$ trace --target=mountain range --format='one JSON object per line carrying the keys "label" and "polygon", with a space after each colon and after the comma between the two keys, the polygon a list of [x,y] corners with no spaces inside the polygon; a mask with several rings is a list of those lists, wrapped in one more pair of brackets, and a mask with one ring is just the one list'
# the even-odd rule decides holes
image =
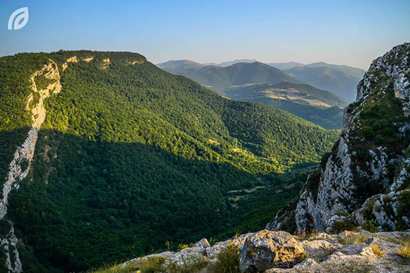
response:
{"label": "mountain range", "polygon": [[171,61],[157,65],[161,68],[171,73],[185,76],[200,83],[205,86],[217,91],[220,95],[224,95],[224,91],[229,88],[236,86],[255,84],[270,83],[274,84],[284,81],[295,81],[297,80],[280,70],[263,63],[255,62],[249,63],[251,62],[236,63],[227,66],[207,65],[203,65],[187,61]]}
{"label": "mountain range", "polygon": [[[219,94],[235,100],[255,102],[269,105],[292,113],[326,128],[341,128],[343,112],[344,101],[353,101],[353,91],[361,76],[362,70],[352,67],[319,63],[305,65],[293,62],[287,63],[265,64],[248,60],[238,60],[217,65],[207,65],[185,60],[179,61],[170,61],[157,65],[161,68],[171,73],[188,77],[214,90]],[[286,88],[274,88],[276,84],[286,85]],[[332,101],[325,101],[330,94],[334,97]],[[324,86],[335,89],[318,88],[314,86]],[[284,70],[281,70],[272,66],[278,66]],[[298,95],[294,96],[296,90]],[[345,85],[350,85],[349,89]],[[304,98],[300,98],[301,93]]]}
{"label": "mountain range", "polygon": [[[269,75],[269,68],[260,65],[263,64],[252,59],[241,59],[217,64],[207,65],[185,60],[168,61],[157,65],[170,73],[187,76],[222,93],[228,84],[237,85],[227,80],[223,80],[230,76],[241,68],[245,70],[252,75],[245,84],[258,83],[273,83],[283,81],[295,82],[308,84],[320,89],[327,90],[342,99],[348,102],[354,101],[356,97],[356,87],[363,75],[365,71],[361,69],[344,65],[338,65],[321,62],[313,63],[305,65],[297,62],[277,63],[268,63],[268,65],[280,70],[285,74],[279,74],[277,70],[273,79],[268,79],[261,77],[255,77],[256,74],[263,73],[264,76]],[[228,68],[233,65],[235,68]]]}

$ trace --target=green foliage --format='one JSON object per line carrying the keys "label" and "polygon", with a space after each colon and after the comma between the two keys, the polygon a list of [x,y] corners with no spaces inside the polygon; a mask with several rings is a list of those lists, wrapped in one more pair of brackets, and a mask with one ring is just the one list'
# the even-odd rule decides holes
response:
{"label": "green foliage", "polygon": [[[269,105],[289,112],[328,129],[337,129],[342,127],[343,111],[341,107],[346,105],[339,98],[327,91],[317,89],[309,85],[286,82],[282,82],[278,84],[256,84],[234,87],[224,91],[224,95],[232,99],[240,101],[244,101]],[[322,104],[316,106],[309,103],[315,101],[319,101],[332,107],[325,108]],[[295,98],[288,99],[289,94]],[[281,100],[276,98],[281,96]]]}
{"label": "green foliage", "polygon": [[334,225],[334,229],[336,233],[341,232],[346,230],[349,231],[356,230],[357,226],[351,219],[347,218],[343,220],[336,221]]}
{"label": "green foliage", "polygon": [[[9,217],[15,222],[16,231],[25,244],[20,248],[26,272],[77,272],[122,259],[126,259],[164,249],[164,241],[171,241],[169,248],[175,249],[179,243],[211,236],[231,236],[236,230],[245,231],[263,227],[274,211],[285,204],[297,194],[300,184],[295,182],[292,188],[285,189],[290,171],[306,163],[317,163],[337,136],[337,132],[328,131],[287,113],[264,106],[227,100],[185,78],[168,74],[149,63],[139,54],[82,51],[76,52],[60,52],[51,54],[27,54],[0,58],[0,121],[0,142],[0,168],[0,176],[5,177],[16,147],[24,142],[30,122],[25,106],[30,90],[30,76],[51,58],[60,66],[62,92],[46,100],[47,117],[40,131],[31,172],[18,191],[10,195]],[[247,194],[235,205],[230,201],[228,191],[250,189],[258,186],[267,190]],[[81,62],[72,64],[62,73],[62,65],[68,57],[77,56]],[[104,58],[111,58],[111,64],[105,69],[100,68]],[[80,59],[94,55],[94,60],[88,63]],[[134,59],[139,59],[139,64],[129,64]]]}
{"label": "green foliage", "polygon": [[[379,94],[368,99],[362,108],[360,114],[361,127],[360,130],[361,136],[375,145],[382,145],[391,148],[395,151],[400,152],[406,148],[405,144],[409,141],[402,142],[397,133],[399,126],[405,122],[406,120],[402,110],[402,106],[400,100],[394,96],[393,92],[389,92],[385,94]],[[380,80],[381,83],[386,84],[383,80]]]}
{"label": "green foliage", "polygon": [[372,220],[366,220],[362,227],[366,230],[370,232],[374,233],[378,231],[377,225],[374,219],[370,219]]}
{"label": "green foliage", "polygon": [[173,74],[183,75],[204,85],[205,86],[209,86],[223,95],[225,90],[233,86],[261,83],[278,83],[284,81],[295,81],[294,79],[285,73],[278,69],[262,63],[257,62],[249,63],[237,63],[227,67],[223,67],[211,65],[205,66],[182,63],[177,63],[178,61],[174,62],[170,62],[159,65],[160,67]]}
{"label": "green foliage", "polygon": [[[99,269],[95,271],[90,271],[90,273],[134,273],[139,268],[134,265],[130,264],[126,265],[115,265],[107,266],[103,268]],[[151,271],[146,271],[149,272]],[[152,270],[151,272],[153,272]]]}
{"label": "green foliage", "polygon": [[159,273],[163,272],[165,259],[161,257],[151,257],[144,259],[141,263],[137,265],[137,270],[138,268],[141,272],[142,273]]}

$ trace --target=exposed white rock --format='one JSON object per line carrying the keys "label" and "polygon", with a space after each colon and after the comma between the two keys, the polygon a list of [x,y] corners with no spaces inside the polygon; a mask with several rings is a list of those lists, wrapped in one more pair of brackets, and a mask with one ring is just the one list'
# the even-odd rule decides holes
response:
{"label": "exposed white rock", "polygon": [[104,58],[103,60],[102,58],[101,69],[105,70],[106,69],[110,66],[111,62],[111,59],[109,58]]}
{"label": "exposed white rock", "polygon": [[[307,238],[302,239],[284,232],[264,230],[256,233],[243,235],[241,239],[235,238],[224,242],[220,242],[206,249],[217,248],[219,253],[230,244],[237,244],[241,253],[248,253],[252,259],[240,259],[239,265],[243,272],[286,273],[301,273],[358,272],[384,273],[397,272],[409,272],[409,267],[398,255],[398,250],[403,241],[410,237],[410,232],[386,232],[372,233],[364,231],[354,232],[343,232],[339,234],[330,234],[322,233],[314,234]],[[161,257],[165,260],[164,272],[169,273],[165,266],[175,262],[181,264],[185,261],[205,261],[205,266],[199,273],[214,273],[212,266],[216,263],[217,256],[210,257],[207,251],[196,246],[176,252],[166,252],[133,259],[123,265],[136,265],[136,267],[144,261],[153,257]],[[298,261],[284,264],[277,262],[282,258]],[[304,255],[294,254],[303,251]],[[296,260],[290,258],[296,257],[301,258]],[[249,265],[258,265],[253,268]],[[296,247],[298,251],[294,252]]]}
{"label": "exposed white rock", "polygon": [[[34,73],[31,77],[31,93],[27,100],[26,110],[31,113],[32,124],[27,137],[23,143],[15,152],[12,160],[9,166],[9,171],[2,189],[2,197],[0,201],[0,221],[4,220],[7,214],[9,196],[13,188],[18,189],[20,180],[21,181],[28,176],[34,156],[38,136],[38,132],[46,116],[46,110],[44,106],[44,100],[52,94],[61,92],[60,76],[57,64],[53,61],[49,59],[49,63],[39,70]],[[18,273],[22,272],[22,267],[17,246],[18,240],[14,233],[14,226],[12,222],[8,221],[10,227],[10,231],[4,238],[0,238],[6,258],[6,266],[9,273]],[[36,77],[43,77],[50,82],[44,89],[37,88]]]}
{"label": "exposed white rock", "polygon": [[383,56],[375,60],[371,65],[368,72],[365,75],[358,88],[358,95],[357,100],[364,100],[371,92],[375,85],[377,85],[379,80],[376,73],[384,73],[388,76],[393,79],[394,91],[395,96],[403,100],[403,109],[406,115],[410,116],[410,85],[409,72],[410,62],[409,57],[410,47],[410,43],[409,43],[395,47]]}
{"label": "exposed white rock", "polygon": [[79,62],[79,58],[77,56],[74,56],[67,58],[65,63],[63,63],[62,68],[63,73],[68,67],[69,64],[72,63],[77,63]]}
{"label": "exposed white rock", "polygon": [[[346,109],[344,121],[344,128],[340,138],[333,150],[315,183],[310,183],[301,193],[294,212],[295,223],[298,232],[304,232],[311,229],[322,230],[332,230],[337,223],[354,220],[363,225],[368,219],[364,218],[371,216],[380,229],[386,229],[390,230],[396,228],[399,221],[408,223],[409,215],[400,215],[398,196],[397,192],[408,186],[410,168],[410,164],[405,145],[409,145],[409,122],[404,122],[400,116],[392,125],[397,126],[396,139],[398,143],[403,143],[404,148],[402,152],[398,151],[391,143],[394,135],[388,136],[390,144],[374,146],[377,142],[368,135],[372,128],[364,132],[363,127],[372,124],[362,124],[365,119],[361,114],[363,109],[367,110],[372,107],[374,101],[389,94],[394,96],[401,101],[402,109],[405,116],[410,117],[410,42],[394,48],[383,56],[375,60],[358,86],[358,94],[357,101]],[[283,226],[280,220],[288,221],[288,217],[279,214],[269,227],[278,228]],[[378,196],[372,198],[372,193]]]}
{"label": "exposed white rock", "polygon": [[94,57],[92,56],[88,57],[81,58],[83,59],[81,60],[87,63],[89,63],[94,60]]}
{"label": "exposed white rock", "polygon": [[253,273],[260,272],[275,267],[284,268],[291,267],[304,259],[305,255],[303,244],[296,239],[295,237],[288,233],[283,231],[274,231],[262,230],[247,238],[242,247],[240,253],[240,272]]}

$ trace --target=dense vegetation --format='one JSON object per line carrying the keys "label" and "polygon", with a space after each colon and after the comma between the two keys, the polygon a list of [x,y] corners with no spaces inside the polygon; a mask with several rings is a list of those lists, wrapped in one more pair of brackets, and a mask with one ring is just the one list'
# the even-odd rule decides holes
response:
{"label": "dense vegetation", "polygon": [[262,84],[248,85],[235,87],[225,90],[225,96],[235,100],[257,103],[268,105],[287,111],[298,116],[328,129],[336,129],[342,127],[343,113],[343,107],[346,106],[346,103],[333,94],[328,91],[318,89],[312,86],[305,84],[301,84],[286,82],[282,82],[277,84]]}
{"label": "dense vegetation", "polygon": [[[213,89],[220,94],[234,100],[265,104],[291,113],[328,129],[342,128],[343,111],[342,107],[346,106],[346,103],[333,93],[329,91],[319,89],[308,84],[298,83],[296,79],[276,68],[266,64],[255,62],[234,63],[227,66],[206,65],[186,60],[181,60],[177,61],[170,61],[160,64],[159,67],[171,73],[178,75],[183,75]],[[345,77],[345,73],[355,75],[359,72],[354,69],[349,70],[349,67],[329,65],[324,64],[330,72],[326,72],[333,77],[331,81],[327,86],[332,87],[332,82],[344,81]],[[312,64],[313,65],[299,66],[295,68],[302,69],[313,68],[320,76],[314,75],[317,77],[323,77],[328,81],[327,77],[323,75],[323,71],[316,71],[321,69],[321,66]],[[303,78],[304,74],[300,75],[297,72],[295,75],[301,77],[301,83],[306,78]],[[310,78],[306,79],[309,83]],[[341,80],[337,77],[342,77]],[[326,82],[323,78],[322,81]]]}
{"label": "dense vegetation", "polygon": [[291,82],[296,80],[287,74],[276,68],[259,62],[253,62],[235,63],[226,67],[213,65],[202,65],[197,63],[185,61],[172,61],[158,65],[163,69],[171,73],[178,75],[183,75],[213,89],[223,95],[225,90],[234,86],[250,84],[256,84],[269,83],[273,84],[285,81]]}
{"label": "dense vegetation", "polygon": [[[337,132],[325,130],[285,112],[265,106],[231,101],[220,97],[190,80],[164,72],[145,60],[141,55],[129,53],[89,52],[61,52],[51,54],[20,54],[16,56],[0,58],[0,141],[1,145],[0,174],[6,178],[8,165],[17,146],[22,144],[30,123],[30,117],[25,109],[26,99],[30,92],[30,75],[51,59],[59,64],[63,90],[46,101],[47,117],[42,127],[37,145],[34,163],[29,176],[11,196],[8,216],[15,224],[17,237],[23,240],[19,247],[25,272],[69,272],[85,270],[100,265],[199,239],[204,236],[224,236],[261,227],[276,209],[295,196],[303,178],[305,164],[317,162],[336,137]],[[81,62],[71,64],[63,71],[63,64],[71,56],[77,56]],[[278,176],[298,168],[295,181],[290,183],[291,176]],[[82,60],[91,56],[94,60],[87,62]],[[103,61],[109,57],[110,65]]]}

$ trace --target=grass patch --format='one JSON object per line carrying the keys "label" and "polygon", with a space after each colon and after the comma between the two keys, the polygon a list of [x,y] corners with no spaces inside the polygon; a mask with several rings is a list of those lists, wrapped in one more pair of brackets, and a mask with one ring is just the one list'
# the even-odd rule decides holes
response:
{"label": "grass patch", "polygon": [[401,245],[397,253],[400,257],[407,259],[410,259],[410,241],[408,242],[406,242]]}
{"label": "grass patch", "polygon": [[113,265],[107,266],[103,268],[99,269],[95,271],[91,271],[88,273],[127,273],[136,272],[138,269],[138,267],[132,264],[128,264],[126,265]]}
{"label": "grass patch", "polygon": [[384,253],[381,248],[379,244],[374,243],[370,245],[370,247],[372,251],[376,256],[380,257],[384,256]]}
{"label": "grass patch", "polygon": [[240,272],[239,267],[239,249],[236,245],[229,244],[226,249],[220,252],[217,257],[217,261],[210,272],[215,273],[238,273]]}
{"label": "grass patch", "polygon": [[369,237],[361,233],[344,233],[341,235],[339,235],[339,241],[341,244],[348,245],[357,244],[361,244],[365,242],[369,239]]}

